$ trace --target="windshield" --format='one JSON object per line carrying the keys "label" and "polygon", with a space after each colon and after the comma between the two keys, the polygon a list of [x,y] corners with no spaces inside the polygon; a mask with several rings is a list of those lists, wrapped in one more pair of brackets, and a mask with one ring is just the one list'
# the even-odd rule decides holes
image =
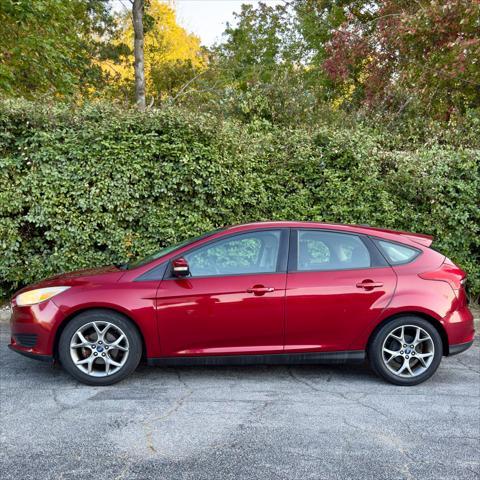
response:
{"label": "windshield", "polygon": [[172,252],[173,251],[186,246],[195,242],[213,235],[214,234],[225,229],[223,228],[219,228],[214,230],[193,238],[188,239],[178,244],[171,246],[166,247],[161,250],[146,257],[142,259],[124,264],[121,268],[125,270],[133,269],[144,265],[160,258]]}

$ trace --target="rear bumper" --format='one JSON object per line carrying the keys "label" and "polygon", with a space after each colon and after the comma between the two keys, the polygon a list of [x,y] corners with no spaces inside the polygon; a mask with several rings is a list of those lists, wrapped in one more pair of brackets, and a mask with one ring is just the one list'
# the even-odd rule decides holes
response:
{"label": "rear bumper", "polygon": [[468,342],[460,344],[450,345],[449,348],[449,356],[455,355],[463,352],[470,348],[473,344],[473,340]]}
{"label": "rear bumper", "polygon": [[[449,346],[449,354],[454,354],[451,352],[460,350],[456,353],[460,353],[462,345],[471,344],[473,341],[475,333],[473,316],[467,305],[463,305],[452,311],[442,322],[447,333]],[[468,349],[467,345],[464,349]]]}

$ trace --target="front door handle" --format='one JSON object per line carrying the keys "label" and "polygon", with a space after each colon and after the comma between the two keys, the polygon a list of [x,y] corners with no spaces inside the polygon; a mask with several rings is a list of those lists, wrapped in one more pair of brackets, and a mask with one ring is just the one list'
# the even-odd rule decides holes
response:
{"label": "front door handle", "polygon": [[273,292],[275,289],[272,287],[266,287],[262,285],[256,285],[252,287],[247,289],[247,293],[252,293],[255,295],[263,295],[266,293]]}
{"label": "front door handle", "polygon": [[379,282],[375,282],[371,280],[365,280],[361,282],[356,284],[357,289],[358,288],[362,288],[368,290],[375,288],[378,288],[383,287],[383,283]]}

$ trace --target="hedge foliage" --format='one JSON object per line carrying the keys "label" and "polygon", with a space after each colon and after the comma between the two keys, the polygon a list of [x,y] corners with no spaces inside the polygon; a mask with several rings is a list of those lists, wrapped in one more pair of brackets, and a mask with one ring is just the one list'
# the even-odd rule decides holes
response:
{"label": "hedge foliage", "polygon": [[0,105],[0,258],[1,295],[6,296],[20,286],[57,272],[89,266],[116,263],[148,254],[166,245],[220,226],[256,220],[297,219],[366,224],[431,234],[436,237],[435,247],[469,271],[471,293],[477,299],[480,291],[480,150],[432,143],[422,148],[401,143],[382,133],[359,126],[354,128],[310,127],[287,128],[258,123],[246,125],[172,108],[142,113],[103,105],[40,107],[32,103],[3,101]]}

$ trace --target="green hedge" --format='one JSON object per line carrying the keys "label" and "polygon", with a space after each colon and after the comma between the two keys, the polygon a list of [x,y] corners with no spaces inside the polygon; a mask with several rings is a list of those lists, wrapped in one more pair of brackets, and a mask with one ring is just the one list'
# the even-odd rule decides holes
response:
{"label": "green hedge", "polygon": [[244,125],[203,114],[197,115],[178,109],[157,110],[145,114],[103,105],[41,107],[32,103],[3,101],[0,105],[0,296],[7,296],[18,287],[54,273],[81,267],[119,262],[147,254],[169,244],[219,226],[255,220],[278,219],[300,219],[367,224],[433,234],[436,238],[436,247],[469,271],[471,292],[476,299],[480,291],[480,267],[479,150],[435,144],[423,148],[409,147],[379,132],[359,126],[353,129],[335,129],[331,127],[275,128],[267,124]]}

